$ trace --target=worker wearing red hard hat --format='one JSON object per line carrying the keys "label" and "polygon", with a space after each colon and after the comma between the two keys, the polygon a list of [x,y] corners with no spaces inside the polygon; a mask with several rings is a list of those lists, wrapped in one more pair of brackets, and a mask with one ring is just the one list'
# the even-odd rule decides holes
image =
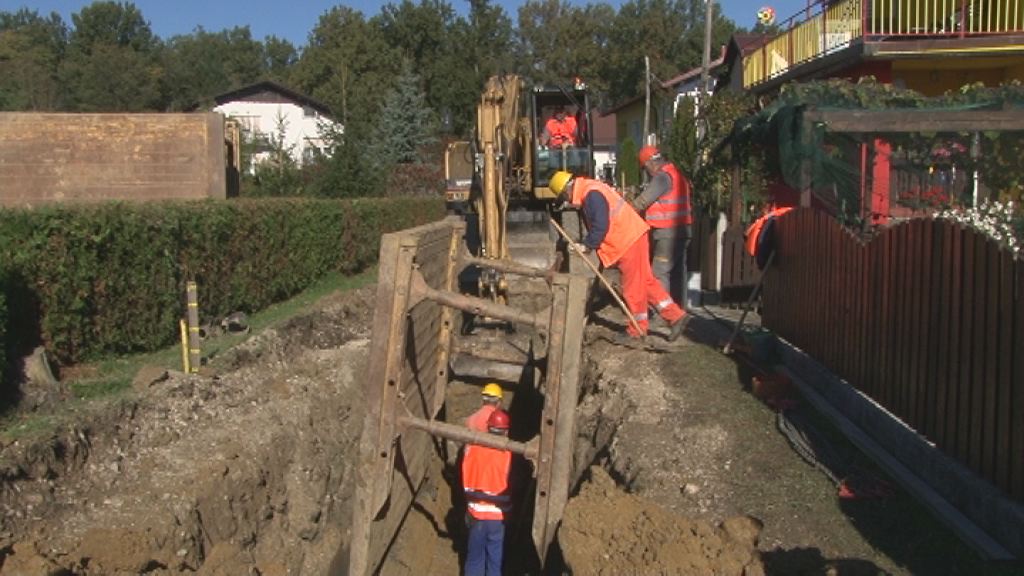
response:
{"label": "worker wearing red hard hat", "polygon": [[646,335],[649,324],[648,305],[652,306],[670,325],[669,340],[674,342],[681,334],[689,318],[653,275],[649,258],[648,225],[615,189],[598,180],[573,176],[570,172],[558,171],[549,180],[549,188],[565,202],[580,207],[589,232],[582,243],[574,248],[580,252],[595,251],[604,267],[618,267],[621,273],[623,297],[630,312],[640,329],[639,333],[631,324],[627,329],[627,336],[640,339]]}
{"label": "worker wearing red hard hat", "polygon": [[651,179],[643,191],[630,204],[645,217],[645,221],[651,226],[652,268],[654,275],[675,300],[685,306],[687,282],[686,260],[692,225],[691,184],[672,163],[667,161],[655,146],[645,146],[639,151],[638,160]]}
{"label": "worker wearing red hard hat", "polygon": [[[501,576],[505,526],[505,516],[510,507],[509,480],[512,456],[510,451],[469,444],[466,448],[462,464],[462,482],[467,505],[467,519],[469,533],[464,571],[465,576]],[[487,423],[488,433],[507,437],[510,426],[510,417],[504,410],[496,409],[490,414]]]}

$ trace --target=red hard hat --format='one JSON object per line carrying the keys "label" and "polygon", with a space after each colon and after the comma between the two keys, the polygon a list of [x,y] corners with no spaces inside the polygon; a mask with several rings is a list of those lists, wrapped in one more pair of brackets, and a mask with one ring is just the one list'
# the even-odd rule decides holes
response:
{"label": "red hard hat", "polygon": [[659,150],[654,146],[647,145],[643,147],[639,150],[638,157],[639,162],[642,166],[646,164],[652,157],[659,156],[660,154]]}
{"label": "red hard hat", "polygon": [[510,429],[510,417],[506,411],[499,409],[495,409],[488,418],[487,425],[489,429],[506,430]]}

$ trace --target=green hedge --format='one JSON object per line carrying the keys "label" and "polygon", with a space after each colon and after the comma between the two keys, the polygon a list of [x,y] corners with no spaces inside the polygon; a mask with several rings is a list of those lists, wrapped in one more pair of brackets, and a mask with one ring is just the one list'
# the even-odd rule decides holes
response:
{"label": "green hedge", "polygon": [[0,269],[7,278],[8,334],[19,339],[6,347],[23,351],[41,340],[61,363],[74,362],[104,353],[122,353],[157,349],[176,341],[178,319],[184,314],[184,282],[194,278],[198,283],[201,315],[208,320],[236,310],[254,311],[296,294],[329,271],[356,272],[377,260],[380,234],[432,221],[443,216],[443,203],[439,198],[320,200],[275,199],[143,204],[107,204],[90,207],[0,211]]}

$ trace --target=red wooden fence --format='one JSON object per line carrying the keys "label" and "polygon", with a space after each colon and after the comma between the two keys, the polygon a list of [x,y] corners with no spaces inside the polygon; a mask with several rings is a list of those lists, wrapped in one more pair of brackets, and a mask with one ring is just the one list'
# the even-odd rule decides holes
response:
{"label": "red wooden fence", "polygon": [[723,233],[722,244],[722,257],[721,262],[722,270],[720,294],[722,302],[738,302],[746,300],[760,279],[761,273],[756,264],[756,260],[745,251],[744,227],[732,225]]}
{"label": "red wooden fence", "polygon": [[765,280],[762,319],[767,327],[800,348],[892,412],[943,450],[1020,502],[1024,500],[1024,265],[983,235],[945,221],[922,219],[887,228],[864,245],[825,213],[802,208],[778,220],[778,253]]}

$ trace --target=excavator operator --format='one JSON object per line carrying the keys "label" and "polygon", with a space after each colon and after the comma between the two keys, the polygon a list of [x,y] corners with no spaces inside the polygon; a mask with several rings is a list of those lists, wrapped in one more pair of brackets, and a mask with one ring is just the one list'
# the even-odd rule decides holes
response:
{"label": "excavator operator", "polygon": [[552,116],[546,122],[541,138],[541,143],[552,148],[559,148],[563,146],[575,146],[577,130],[577,122],[575,117],[567,115],[564,104],[556,107]]}

